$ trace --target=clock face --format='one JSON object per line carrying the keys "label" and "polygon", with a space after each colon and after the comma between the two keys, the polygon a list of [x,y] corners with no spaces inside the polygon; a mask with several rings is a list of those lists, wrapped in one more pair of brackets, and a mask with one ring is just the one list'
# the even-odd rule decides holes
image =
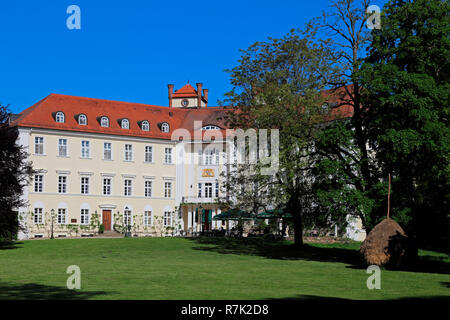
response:
{"label": "clock face", "polygon": [[183,107],[187,107],[189,105],[189,101],[187,99],[183,99],[181,102],[181,104]]}

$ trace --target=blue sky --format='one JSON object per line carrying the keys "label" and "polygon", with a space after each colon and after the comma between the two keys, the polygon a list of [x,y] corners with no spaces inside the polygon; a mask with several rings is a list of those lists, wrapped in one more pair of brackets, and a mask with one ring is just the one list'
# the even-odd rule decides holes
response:
{"label": "blue sky", "polygon": [[[259,1],[232,0],[222,1],[152,1],[107,1],[56,0],[52,1],[1,1],[0,10],[0,104],[9,104],[12,112],[19,112],[51,93],[56,93],[97,98],[168,106],[167,83],[175,83],[175,90],[187,83],[202,82],[210,91],[209,95],[210,105],[214,105],[230,88],[229,75],[223,70],[235,66],[239,57],[239,49],[244,49],[256,41],[263,41],[269,37],[281,37],[292,28],[301,27],[307,21],[327,9],[328,0],[301,1],[297,0]],[[70,30],[66,27],[67,7],[73,3],[81,8],[81,30]],[[379,5],[385,1],[373,1]]]}

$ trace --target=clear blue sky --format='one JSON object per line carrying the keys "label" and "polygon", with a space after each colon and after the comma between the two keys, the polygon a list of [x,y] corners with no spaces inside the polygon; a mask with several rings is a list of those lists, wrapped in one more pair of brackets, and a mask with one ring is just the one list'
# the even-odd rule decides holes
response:
{"label": "clear blue sky", "polygon": [[[300,27],[312,17],[319,15],[329,5],[327,0],[302,1],[298,0],[267,1],[263,0],[189,1],[134,1],[54,0],[50,1],[1,1],[0,9],[0,104],[9,104],[12,112],[19,112],[51,93],[56,93],[114,100],[162,105],[168,105],[166,84],[174,82],[176,90],[188,82],[202,82],[210,91],[210,105],[214,105],[230,88],[229,75],[222,70],[235,66],[239,57],[239,49],[244,49],[256,41],[263,41],[270,37],[281,37],[292,28]],[[81,10],[81,30],[70,30],[66,28],[67,6],[77,4]],[[377,0],[372,2],[379,5],[385,1]]]}

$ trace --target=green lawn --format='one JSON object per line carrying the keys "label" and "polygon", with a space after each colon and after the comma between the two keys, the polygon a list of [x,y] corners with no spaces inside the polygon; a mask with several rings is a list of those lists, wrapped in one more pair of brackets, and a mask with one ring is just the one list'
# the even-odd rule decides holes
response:
{"label": "green lawn", "polygon": [[[358,250],[360,243],[308,245],[300,252],[293,249],[289,242],[269,243],[254,239],[220,239],[208,238],[194,239],[172,238],[119,238],[115,239],[69,239],[20,241],[16,245],[0,247],[0,299],[21,298],[36,299],[239,299],[345,298],[350,299],[389,299],[449,297],[450,276],[449,272],[450,260],[447,254],[425,251],[420,251],[421,261],[412,271],[395,271],[381,270],[381,290],[368,290],[366,286],[367,275],[365,268],[359,265]],[[81,270],[81,290],[68,290],[66,286],[66,268],[70,265],[78,265]]]}

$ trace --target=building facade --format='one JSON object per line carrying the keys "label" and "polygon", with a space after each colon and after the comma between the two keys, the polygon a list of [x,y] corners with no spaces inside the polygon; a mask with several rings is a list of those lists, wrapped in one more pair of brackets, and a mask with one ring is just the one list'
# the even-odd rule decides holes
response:
{"label": "building facade", "polygon": [[[229,143],[225,123],[226,108],[208,106],[208,91],[198,82],[195,88],[188,84],[175,91],[172,84],[168,85],[169,107],[51,94],[14,117],[11,124],[19,130],[18,143],[26,149],[37,172],[23,194],[23,199],[29,205],[18,209],[22,230],[19,235],[20,240],[41,237],[75,237],[96,235],[101,224],[106,232],[129,232],[134,236],[190,235],[203,231],[233,227],[236,222],[213,220],[214,216],[222,212],[217,201],[221,194],[221,182],[236,161],[237,153],[233,143]],[[365,235],[358,221],[352,221],[346,235],[360,241]]]}
{"label": "building facade", "polygon": [[[173,93],[173,85],[168,85],[169,107],[120,102],[52,94],[20,113],[11,124],[19,129],[19,143],[27,149],[34,168],[38,171],[23,195],[29,206],[19,209],[22,225],[26,228],[20,234],[21,239],[40,237],[67,237],[91,235],[98,233],[98,225],[103,224],[105,231],[129,231],[136,236],[160,236],[178,234],[187,234],[221,227],[222,222],[211,219],[220,212],[217,202],[221,172],[227,168],[223,160],[226,143],[221,137],[226,132],[223,124],[224,108],[208,107],[208,91],[199,83],[196,90],[188,84]],[[203,136],[210,133],[215,139],[205,143]]]}

